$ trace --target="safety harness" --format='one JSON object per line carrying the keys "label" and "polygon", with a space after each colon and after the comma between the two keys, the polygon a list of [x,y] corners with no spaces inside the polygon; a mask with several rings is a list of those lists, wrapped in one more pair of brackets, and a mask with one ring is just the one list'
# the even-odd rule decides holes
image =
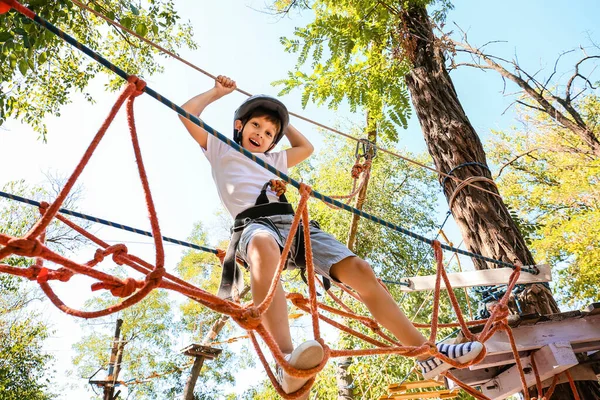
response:
{"label": "safety harness", "polygon": [[[281,215],[294,215],[294,210],[283,192],[280,196],[278,202],[269,202],[266,192],[267,188],[273,185],[273,181],[268,181],[263,186],[254,206],[247,209],[236,216],[231,230],[232,236],[224,260],[220,286],[217,295],[221,298],[225,299],[233,297],[233,288],[236,287],[238,295],[244,288],[242,272],[236,262],[236,252],[243,230],[252,223],[262,224],[272,229],[279,237],[282,243],[286,241],[270,217]],[[307,282],[305,271],[306,267],[305,252],[305,244],[303,230],[303,224],[300,224],[294,238],[295,242],[295,257],[292,257],[292,251],[288,256],[301,271],[302,279]],[[326,291],[330,286],[330,281],[323,276],[323,283]],[[310,225],[320,228],[316,221],[309,221]],[[244,267],[249,267],[244,260]]]}

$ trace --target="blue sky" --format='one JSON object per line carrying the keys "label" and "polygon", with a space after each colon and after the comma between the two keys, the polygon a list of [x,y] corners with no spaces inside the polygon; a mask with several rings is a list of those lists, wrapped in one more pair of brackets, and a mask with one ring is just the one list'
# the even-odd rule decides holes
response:
{"label": "blue sky", "polygon": [[[245,1],[194,2],[187,0],[176,2],[181,15],[189,19],[194,27],[198,50],[181,52],[183,57],[215,75],[224,74],[236,79],[239,87],[253,93],[278,93],[269,83],[285,76],[295,64],[296,56],[283,53],[278,37],[291,35],[295,26],[302,26],[310,16],[279,18],[255,11],[263,7],[263,0]],[[451,30],[454,22],[468,32],[471,43],[480,45],[491,40],[504,40],[490,48],[490,53],[510,58],[517,56],[522,66],[532,72],[542,69],[540,77],[548,76],[558,53],[589,43],[588,36],[598,41],[597,17],[600,13],[600,5],[597,1],[583,0],[575,2],[544,1],[460,2],[449,14],[447,28]],[[201,221],[219,238],[226,234],[220,217],[214,216],[220,205],[210,176],[209,167],[199,148],[186,132],[174,112],[147,96],[136,99],[136,113],[142,149],[164,235],[184,239],[191,232],[194,222]],[[61,117],[48,117],[49,144],[42,144],[29,127],[10,120],[0,131],[0,147],[3,151],[4,169],[0,171],[0,186],[9,180],[24,179],[32,184],[44,182],[43,172],[49,170],[65,176],[71,172],[116,98],[116,94],[103,92],[103,77],[97,77],[89,90],[98,102],[92,106],[77,95],[73,96],[74,102],[63,109]],[[82,212],[143,229],[149,229],[141,188],[136,173],[124,117],[121,112],[79,181],[85,186],[85,197],[79,206]],[[464,68],[452,73],[453,81],[469,118],[482,138],[488,137],[490,129],[505,129],[516,123],[512,109],[501,115],[514,98],[502,95],[503,82],[496,73]],[[165,60],[166,73],[147,79],[148,85],[174,102],[181,104],[191,97],[213,86],[211,79],[173,60]],[[325,124],[347,130],[353,123],[363,121],[362,115],[352,115],[344,108],[336,112],[312,106],[302,112],[298,91],[282,98],[290,109]],[[47,306],[57,331],[49,347],[64,363],[69,364],[70,346],[78,336],[78,323]],[[208,107],[203,117],[211,126],[230,136],[233,112],[245,96],[235,93]],[[99,227],[98,235],[108,241],[126,241],[131,252],[149,260],[154,258],[151,246],[133,242],[150,242],[145,238]],[[82,279],[56,287],[73,306],[90,297],[89,282]],[[407,130],[401,133],[401,147],[416,152],[426,151],[417,119],[413,117]],[[323,134],[307,123],[291,120],[319,149]],[[167,269],[173,268],[181,254],[181,249],[167,245]],[[65,398],[83,398],[80,389],[65,389]],[[77,255],[79,261],[88,260],[93,249],[85,249]],[[559,66],[567,72],[572,64],[568,58]],[[454,229],[451,240],[457,244],[461,239]],[[447,209],[444,204],[440,209],[440,220]],[[515,92],[514,86],[508,84],[507,93]]]}

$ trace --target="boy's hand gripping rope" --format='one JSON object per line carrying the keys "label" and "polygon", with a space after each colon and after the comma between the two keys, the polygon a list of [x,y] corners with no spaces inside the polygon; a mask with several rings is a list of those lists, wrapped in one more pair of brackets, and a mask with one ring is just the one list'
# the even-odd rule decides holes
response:
{"label": "boy's hand gripping rope", "polygon": [[[471,363],[459,364],[438,353],[434,342],[438,327],[437,320],[441,279],[445,283],[464,335],[468,338],[484,342],[499,330],[507,331],[526,393],[524,375],[512,333],[506,321],[508,314],[507,304],[509,295],[518,278],[521,268],[517,266],[511,277],[506,294],[492,310],[483,330],[479,335],[473,335],[469,332],[442,264],[442,245],[437,241],[424,240],[433,245],[437,264],[437,274],[430,340],[419,347],[398,346],[395,341],[389,340],[392,345],[377,341],[369,341],[380,348],[361,350],[331,350],[320,337],[318,319],[327,319],[319,313],[314,280],[315,276],[308,230],[305,230],[310,300],[299,302],[311,314],[315,339],[322,343],[326,355],[320,365],[310,370],[297,370],[287,363],[274,341],[261,322],[261,315],[269,307],[295,232],[302,216],[303,221],[309,221],[306,203],[311,192],[307,186],[294,181],[277,171],[277,175],[291,182],[300,189],[301,199],[279,266],[279,270],[274,278],[267,298],[257,306],[251,304],[245,306],[223,300],[164,271],[164,255],[159,227],[142,161],[133,118],[133,99],[144,91],[144,83],[134,77],[126,76],[129,83],[56,200],[42,210],[42,217],[23,238],[16,238],[0,233],[0,261],[12,254],[38,258],[35,265],[27,269],[18,268],[0,263],[0,271],[35,279],[57,307],[69,314],[87,318],[93,318],[116,312],[138,302],[156,287],[177,291],[215,311],[229,315],[241,326],[249,330],[250,337],[278,392],[285,398],[297,398],[307,393],[314,380],[314,376],[297,392],[287,395],[276,382],[259,347],[254,331],[260,335],[281,367],[290,375],[301,377],[312,376],[323,368],[329,357],[376,354],[398,354],[412,356],[426,354],[435,356],[456,367],[463,367],[479,362],[485,355],[484,351]],[[126,252],[126,247],[109,245],[62,216],[56,215],[61,205],[94,151],[116,113],[126,98],[129,125],[140,176],[144,190],[156,248],[156,261],[154,266]],[[67,281],[73,273],[85,274],[99,281],[93,288],[100,289],[109,289],[117,296],[130,296],[117,305],[104,310],[89,312],[74,310],[64,305],[51,289],[47,281],[53,279]],[[78,264],[63,257],[46,247],[44,243],[45,230],[50,222],[55,217],[101,247],[92,260],[85,264]],[[145,281],[123,280],[93,269],[106,255],[112,255],[116,262],[123,263],[146,275]],[[37,16],[14,0],[0,0],[54,32],[72,44],[74,40]],[[123,76],[124,72],[93,52],[96,60]],[[63,266],[60,270],[49,270],[42,266],[42,258]],[[381,329],[375,322],[362,319],[372,330],[379,333]],[[417,235],[386,223],[385,225],[420,239]],[[147,92],[163,102],[168,101],[146,87]],[[335,202],[315,192],[315,197],[339,205]],[[360,215],[381,223],[377,218],[361,212]],[[79,43],[78,48],[87,53],[92,51]],[[207,130],[222,139],[220,135],[205,124]],[[246,154],[242,149],[226,140],[229,145]],[[501,263],[482,256],[469,254],[492,262]],[[476,391],[476,398],[487,398]],[[465,390],[469,387],[457,381]],[[172,102],[167,103],[181,112]],[[346,328],[350,334],[355,334],[353,330]],[[268,170],[272,170],[251,157]],[[290,295],[293,300],[299,297]]]}
{"label": "boy's hand gripping rope", "polygon": [[[314,375],[322,370],[330,357],[384,354],[397,354],[414,357],[425,354],[435,356],[456,367],[463,367],[478,362],[485,356],[484,352],[475,360],[466,364],[460,364],[438,353],[434,343],[438,326],[437,319],[441,286],[443,279],[458,319],[458,324],[467,338],[484,342],[498,330],[505,330],[510,338],[514,353],[518,354],[510,329],[506,322],[508,297],[518,278],[520,267],[516,268],[511,277],[506,294],[493,309],[482,332],[477,337],[471,334],[466,326],[479,322],[465,322],[451,287],[442,262],[442,248],[438,241],[433,242],[437,268],[437,273],[430,340],[418,347],[402,346],[395,340],[384,333],[373,319],[357,315],[330,292],[334,300],[343,307],[342,311],[316,302],[315,274],[309,230],[304,230],[306,245],[306,259],[309,287],[309,299],[295,293],[289,294],[288,299],[311,315],[314,337],[323,345],[325,357],[318,366],[309,370],[297,370],[290,365],[262,323],[261,316],[270,306],[295,233],[301,221],[309,221],[307,202],[312,190],[304,184],[300,185],[300,200],[294,220],[280,259],[278,271],[273,278],[267,297],[258,305],[245,305],[223,300],[164,271],[164,255],[159,227],[139,146],[133,113],[133,100],[143,91],[144,83],[131,76],[128,84],[57,198],[52,204],[42,203],[40,210],[42,217],[22,239],[0,233],[0,261],[12,254],[37,258],[36,264],[26,269],[0,264],[0,271],[37,280],[43,290],[57,307],[66,313],[85,318],[95,318],[119,311],[138,302],[154,288],[159,287],[179,292],[215,311],[229,315],[242,327],[248,331],[251,340],[273,384],[280,395],[287,399],[297,398],[307,393],[314,382]],[[126,99],[128,121],[140,177],[144,191],[156,247],[156,261],[154,266],[127,252],[127,248],[121,244],[110,246],[63,216],[56,214],[63,202],[95,150],[118,110]],[[49,285],[50,280],[68,281],[76,273],[84,274],[98,281],[92,285],[92,290],[107,289],[115,296],[127,298],[120,303],[104,310],[90,312],[75,310],[67,306],[58,298]],[[81,234],[100,247],[96,252],[93,259],[84,264],[73,262],[49,249],[44,243],[45,231],[52,218],[56,218]],[[332,350],[324,342],[320,335],[319,318],[371,344],[376,348],[360,350]],[[277,362],[288,374],[298,377],[312,377],[301,389],[291,394],[284,393],[270,369],[258,342],[256,333],[262,338]],[[111,256],[116,263],[128,265],[147,277],[141,281],[130,278],[124,280],[94,269],[106,256]],[[356,318],[384,340],[377,340],[336,322],[320,313],[319,309],[348,318]],[[53,271],[43,266],[42,260],[49,260],[63,267]],[[522,375],[522,366],[515,356]],[[338,285],[344,290],[352,293],[342,285]]]}

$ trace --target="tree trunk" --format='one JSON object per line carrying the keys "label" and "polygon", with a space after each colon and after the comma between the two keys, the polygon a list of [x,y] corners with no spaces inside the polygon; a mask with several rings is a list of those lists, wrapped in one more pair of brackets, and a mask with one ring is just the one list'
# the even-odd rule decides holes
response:
{"label": "tree trunk", "polygon": [[204,357],[198,355],[195,359],[189,375],[186,382],[184,389],[183,398],[185,400],[194,400],[194,389],[205,359]]}
{"label": "tree trunk", "polygon": [[[193,400],[195,386],[204,362],[204,357],[196,357],[185,385],[182,398],[184,400]],[[207,345],[214,341],[217,337],[229,319],[229,315],[223,314],[213,324],[210,329],[205,335],[202,341],[202,345]],[[249,291],[251,287],[247,286],[240,294],[240,298],[243,298]]]}
{"label": "tree trunk", "polygon": [[[472,177],[491,178],[482,144],[477,134],[466,116],[445,66],[444,54],[435,36],[425,7],[414,4],[401,14],[404,55],[412,62],[413,68],[405,79],[430,153],[438,170],[447,173],[454,170],[453,175],[462,180]],[[500,197],[468,186],[455,193],[457,185],[453,180],[440,178],[444,193],[449,202],[454,194],[451,212],[461,231],[463,239],[469,251],[510,263],[520,262],[524,265],[534,265],[534,260],[523,238]],[[558,307],[549,290],[544,285],[529,285],[520,298],[526,303],[522,313],[536,312],[543,314],[559,312]],[[557,387],[556,398],[571,399],[573,395],[567,385],[567,391]],[[476,184],[493,193],[498,194],[496,187],[488,182],[477,182]],[[473,259],[476,269],[484,269],[496,267],[480,260]],[[589,394],[598,389],[598,383],[589,381],[584,386],[590,386]],[[584,397],[592,399],[597,397]]]}

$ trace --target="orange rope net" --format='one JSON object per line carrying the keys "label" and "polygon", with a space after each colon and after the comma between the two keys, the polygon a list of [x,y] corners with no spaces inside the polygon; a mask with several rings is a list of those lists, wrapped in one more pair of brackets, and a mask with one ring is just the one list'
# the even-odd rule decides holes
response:
{"label": "orange rope net", "polygon": [[[221,299],[166,272],[164,268],[164,255],[162,238],[138,141],[134,118],[134,99],[144,91],[144,82],[132,76],[59,195],[52,204],[43,203],[40,209],[42,216],[28,232],[20,238],[0,233],[0,261],[12,255],[36,257],[36,263],[28,268],[20,268],[0,263],[0,272],[21,276],[37,282],[55,306],[67,314],[84,318],[95,318],[111,314],[137,303],[156,287],[176,291],[220,313],[229,315],[239,325],[246,330],[269,377],[278,393],[285,399],[295,399],[307,394],[314,382],[316,373],[322,370],[331,357],[396,354],[412,357],[426,354],[437,357],[459,369],[480,361],[485,355],[485,350],[473,361],[461,365],[436,351],[435,338],[439,327],[459,326],[467,339],[484,342],[499,330],[507,332],[518,365],[525,394],[528,399],[524,375],[512,333],[507,321],[508,311],[508,298],[520,275],[520,266],[516,267],[510,279],[505,296],[492,309],[490,318],[483,321],[465,322],[442,262],[442,248],[437,240],[433,244],[437,270],[431,326],[416,324],[431,329],[429,340],[419,347],[403,346],[396,340],[383,332],[374,319],[356,314],[329,290],[328,293],[341,309],[334,308],[317,301],[311,242],[309,229],[304,229],[309,298],[291,292],[286,297],[298,307],[311,315],[313,336],[324,348],[324,359],[317,367],[307,370],[299,370],[290,365],[261,321],[261,316],[270,306],[299,224],[309,221],[307,203],[311,189],[305,185],[300,186],[300,201],[274,277],[267,296],[260,304],[242,304]],[[63,216],[57,214],[62,204],[99,144],[115,116],[126,100],[127,118],[140,178],[143,188],[156,249],[155,264],[151,264],[129,253],[125,244],[109,245]],[[91,286],[91,290],[109,290],[114,296],[124,298],[119,304],[102,310],[92,311],[76,310],[64,304],[48,284],[52,279],[67,283],[75,273],[86,275],[96,280]],[[44,242],[46,229],[54,217],[60,220],[98,246],[93,258],[84,264],[72,261],[49,249]],[[373,345],[372,349],[348,350],[332,350],[321,337],[319,319]],[[289,374],[296,377],[310,377],[307,383],[295,393],[286,394],[277,382],[260,347],[257,335],[262,339],[279,365]],[[129,266],[146,277],[142,281],[131,278],[122,279],[95,269],[95,267],[109,255],[116,264]],[[458,319],[456,324],[437,324],[442,280],[445,285]],[[371,338],[322,314],[320,310],[356,320],[371,329],[380,339]],[[455,378],[450,372],[445,375],[478,399],[488,398]],[[485,324],[481,333],[474,335],[469,331],[468,325]],[[44,259],[62,267],[51,270],[43,265]],[[344,291],[358,299],[357,295],[343,285],[337,285]]]}

